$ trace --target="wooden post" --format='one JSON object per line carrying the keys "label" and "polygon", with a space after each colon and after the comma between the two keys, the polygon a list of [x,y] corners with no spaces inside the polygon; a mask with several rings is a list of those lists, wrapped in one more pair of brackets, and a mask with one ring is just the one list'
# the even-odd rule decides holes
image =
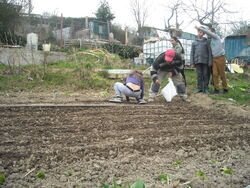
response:
{"label": "wooden post", "polygon": [[63,48],[63,14],[61,14],[61,26],[60,31],[61,33],[60,32],[61,36],[60,47]]}
{"label": "wooden post", "polygon": [[108,33],[108,38],[109,42],[111,42],[110,33],[110,25],[109,21],[107,21],[107,25]]}
{"label": "wooden post", "polygon": [[128,43],[128,27],[126,25],[125,30],[125,45],[129,44]]}

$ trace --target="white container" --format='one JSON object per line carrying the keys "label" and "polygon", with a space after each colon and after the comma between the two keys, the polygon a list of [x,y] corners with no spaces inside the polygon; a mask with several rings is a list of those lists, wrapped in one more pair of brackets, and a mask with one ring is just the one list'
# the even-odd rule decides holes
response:
{"label": "white container", "polygon": [[26,45],[28,49],[33,49],[37,50],[38,48],[38,35],[34,33],[31,33],[27,34],[27,45]]}
{"label": "white container", "polygon": [[50,51],[51,44],[43,44],[42,47],[43,47],[43,51],[48,52]]}

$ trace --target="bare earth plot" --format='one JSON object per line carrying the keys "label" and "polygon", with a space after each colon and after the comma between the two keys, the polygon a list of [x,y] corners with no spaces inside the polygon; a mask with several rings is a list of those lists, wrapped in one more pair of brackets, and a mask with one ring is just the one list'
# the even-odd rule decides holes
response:
{"label": "bare earth plot", "polygon": [[[111,183],[114,177],[119,184],[133,183],[137,179],[142,179],[147,186],[156,188],[167,187],[167,182],[162,183],[156,178],[161,174],[168,174],[173,182],[179,182],[179,187],[185,187],[188,181],[194,188],[207,187],[219,187],[243,188],[250,184],[250,117],[246,115],[238,116],[231,113],[226,113],[215,108],[204,108],[193,103],[186,103],[176,98],[172,103],[165,103],[161,97],[156,102],[146,105],[124,104],[110,104],[100,100],[91,106],[89,102],[86,106],[42,106],[25,107],[21,106],[0,106],[0,139],[0,173],[5,174],[6,180],[2,187],[76,187],[95,188],[100,187],[100,182]],[[40,171],[45,171],[45,179],[37,179],[36,174]],[[226,174],[220,170],[226,167],[232,169],[232,175]],[[203,180],[195,173],[199,171],[204,172],[206,176]]]}

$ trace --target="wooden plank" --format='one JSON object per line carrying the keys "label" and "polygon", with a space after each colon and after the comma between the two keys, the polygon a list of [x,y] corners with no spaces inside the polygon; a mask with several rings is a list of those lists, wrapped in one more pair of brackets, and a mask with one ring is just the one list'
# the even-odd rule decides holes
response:
{"label": "wooden plank", "polygon": [[122,103],[109,103],[107,104],[0,104],[0,108],[4,108],[9,107],[13,108],[20,107],[119,107],[132,106],[136,106],[140,107],[145,106],[150,107],[161,107],[165,106],[163,104],[161,105],[147,104],[141,105],[134,103],[126,103],[128,104]]}

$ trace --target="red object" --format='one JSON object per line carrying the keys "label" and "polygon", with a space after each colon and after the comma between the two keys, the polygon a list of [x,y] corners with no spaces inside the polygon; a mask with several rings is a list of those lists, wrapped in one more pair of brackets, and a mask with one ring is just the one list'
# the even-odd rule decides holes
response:
{"label": "red object", "polygon": [[172,62],[174,58],[175,54],[175,51],[172,49],[168,49],[165,53],[165,60],[168,62]]}

